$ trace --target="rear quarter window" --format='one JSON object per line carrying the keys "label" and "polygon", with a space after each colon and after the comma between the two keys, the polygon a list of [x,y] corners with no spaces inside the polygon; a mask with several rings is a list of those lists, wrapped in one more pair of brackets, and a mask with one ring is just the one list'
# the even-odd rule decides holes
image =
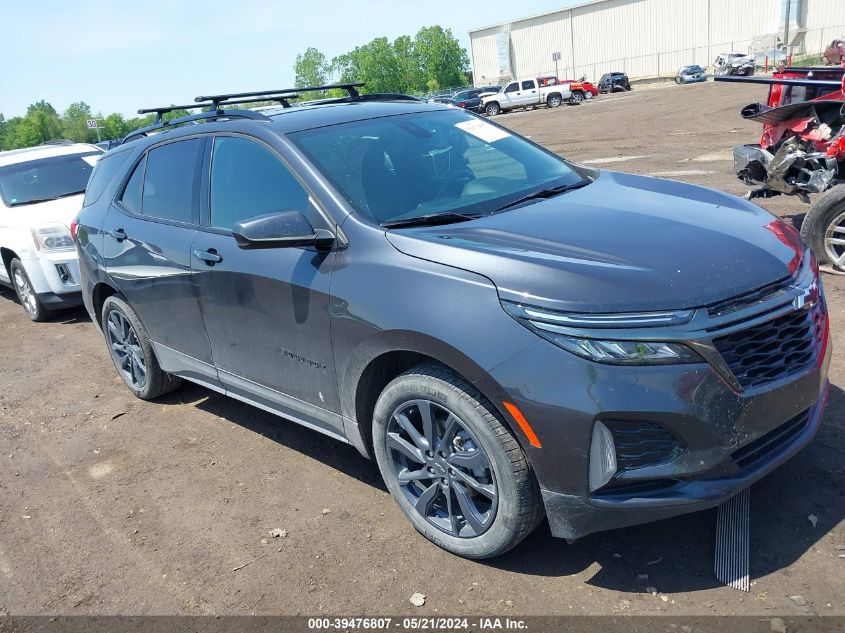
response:
{"label": "rear quarter window", "polygon": [[124,165],[131,153],[131,149],[128,149],[115,153],[104,154],[97,162],[94,167],[87,185],[83,203],[83,207],[89,206],[97,201],[102,195],[105,190]]}

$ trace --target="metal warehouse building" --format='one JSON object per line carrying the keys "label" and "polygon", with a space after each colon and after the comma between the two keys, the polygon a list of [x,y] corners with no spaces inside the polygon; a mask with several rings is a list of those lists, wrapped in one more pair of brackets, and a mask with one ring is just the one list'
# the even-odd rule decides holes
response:
{"label": "metal warehouse building", "polygon": [[678,67],[689,64],[710,65],[717,54],[724,52],[763,52],[770,50],[787,36],[795,53],[820,53],[836,37],[845,36],[845,0],[595,0],[569,8],[470,31],[471,51],[475,85],[503,82],[513,77],[551,73],[563,78],[577,78],[583,75],[594,81],[607,71],[623,71],[634,79],[674,75]]}

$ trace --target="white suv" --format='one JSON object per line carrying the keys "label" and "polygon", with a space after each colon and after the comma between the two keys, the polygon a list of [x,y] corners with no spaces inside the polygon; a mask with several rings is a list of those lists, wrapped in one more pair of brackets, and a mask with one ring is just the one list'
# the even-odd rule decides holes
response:
{"label": "white suv", "polygon": [[78,262],[70,227],[81,207],[86,186],[95,163],[103,151],[96,146],[65,141],[52,141],[33,148],[0,152],[0,274],[0,283],[14,288],[21,303],[32,321],[44,321],[52,310],[75,306],[81,303]]}

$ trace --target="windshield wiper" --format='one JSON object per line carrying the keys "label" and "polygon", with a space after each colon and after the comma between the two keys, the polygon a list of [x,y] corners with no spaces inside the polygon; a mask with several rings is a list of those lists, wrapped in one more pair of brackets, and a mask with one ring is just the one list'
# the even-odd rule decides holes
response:
{"label": "windshield wiper", "polygon": [[21,206],[41,203],[55,200],[71,196],[85,193],[84,188],[83,190],[70,192],[50,197],[38,198],[17,202],[11,202],[8,206]]}
{"label": "windshield wiper", "polygon": [[483,216],[480,214],[463,214],[451,212],[443,212],[432,214],[395,220],[382,223],[381,226],[385,228],[395,228],[411,226],[438,225],[460,222],[476,219]]}
{"label": "windshield wiper", "polygon": [[583,180],[578,182],[559,186],[541,189],[516,199],[496,209],[491,213],[497,213],[514,207],[533,200],[550,198],[569,191],[581,188],[591,183],[589,180]]}

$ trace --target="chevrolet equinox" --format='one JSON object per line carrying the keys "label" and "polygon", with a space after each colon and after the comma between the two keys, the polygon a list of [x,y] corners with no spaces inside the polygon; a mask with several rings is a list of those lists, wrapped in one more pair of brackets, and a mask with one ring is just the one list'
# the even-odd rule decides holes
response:
{"label": "chevrolet equinox", "polygon": [[[331,436],[374,458],[392,496],[413,526],[438,546],[471,559],[497,556],[517,545],[547,516],[553,535],[567,539],[713,507],[779,466],[809,442],[819,425],[828,388],[828,316],[816,262],[793,228],[749,201],[689,184],[588,168],[565,160],[513,132],[462,110],[397,95],[361,95],[354,84],[342,84],[348,96],[290,105],[292,90],[196,98],[201,111],[165,123],[166,108],[153,109],[157,122],[132,134],[96,163],[79,217],[72,227],[81,263],[83,299],[126,386],[141,399],[152,400],[189,380]],[[248,110],[232,105],[273,98],[279,109]]]}

